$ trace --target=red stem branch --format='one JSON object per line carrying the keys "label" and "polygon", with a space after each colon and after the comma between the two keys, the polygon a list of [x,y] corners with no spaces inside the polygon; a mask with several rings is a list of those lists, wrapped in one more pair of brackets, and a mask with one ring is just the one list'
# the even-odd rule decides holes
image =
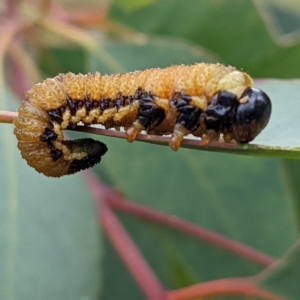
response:
{"label": "red stem branch", "polygon": [[8,78],[9,83],[15,93],[22,99],[26,91],[28,91],[30,87],[29,81],[27,77],[23,68],[18,64],[16,60],[9,60],[9,68],[12,70],[10,75]]}
{"label": "red stem branch", "polygon": [[126,201],[122,197],[118,192],[105,186],[89,170],[85,174],[88,184],[99,207],[99,218],[108,237],[135,280],[146,296],[150,300],[189,300],[202,298],[204,297],[209,298],[224,295],[230,295],[260,297],[267,300],[280,300],[284,299],[269,292],[258,288],[253,282],[252,278],[235,278],[221,279],[194,285],[189,287],[167,292],[162,286],[158,279],[124,228],[115,215],[111,207],[134,214],[140,217],[166,225],[210,242],[254,261],[268,266],[273,260],[265,255],[238,243],[227,239],[207,230],[198,227],[186,221],[180,220]]}
{"label": "red stem branch", "polygon": [[107,200],[113,208],[124,212],[129,213],[144,219],[170,227],[181,232],[192,236],[242,257],[263,266],[268,266],[275,261],[273,258],[259,251],[245,245],[222,236],[214,232],[193,224],[188,221],[179,219],[178,217],[170,216],[165,214],[142,206],[131,202],[127,200],[117,192],[110,189],[107,193]]}
{"label": "red stem branch", "polygon": [[13,19],[15,17],[17,9],[16,10],[17,6],[17,1],[15,0],[7,0],[6,3],[6,15],[4,15],[8,18]]}
{"label": "red stem branch", "polygon": [[0,110],[0,123],[12,123],[14,118],[16,118],[18,114],[17,112],[3,111]]}
{"label": "red stem branch", "polygon": [[221,279],[202,283],[194,285],[189,287],[176,290],[168,292],[168,300],[187,300],[198,299],[204,297],[207,299],[212,297],[229,295],[232,296],[241,296],[256,297],[260,297],[267,300],[281,300],[285,299],[268,292],[260,289],[253,284],[251,280],[247,279],[235,278],[228,278],[226,279]]}
{"label": "red stem branch", "polygon": [[167,293],[164,289],[156,276],[122,225],[106,202],[108,189],[98,183],[100,182],[93,176],[91,172],[86,172],[85,175],[87,179],[87,182],[99,207],[99,217],[103,227],[108,237],[122,260],[125,264],[137,283],[149,300],[167,300]]}

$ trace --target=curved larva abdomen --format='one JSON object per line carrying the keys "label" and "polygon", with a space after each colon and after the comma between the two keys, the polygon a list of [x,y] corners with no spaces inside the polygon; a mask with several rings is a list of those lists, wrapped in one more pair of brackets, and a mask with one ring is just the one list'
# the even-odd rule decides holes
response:
{"label": "curved larva abdomen", "polygon": [[75,126],[80,121],[87,125],[94,124],[101,124],[108,128],[114,127],[118,129],[123,126],[126,130],[128,141],[133,141],[142,130],[152,134],[172,134],[170,145],[173,150],[177,150],[185,135],[191,133],[202,138],[203,143],[221,139],[230,142],[246,143],[254,139],[267,124],[271,114],[271,102],[267,95],[258,89],[253,88],[253,81],[249,75],[233,68],[218,64],[202,64],[175,66],[164,69],[152,69],[119,75],[83,74],[76,75],[71,73],[61,74],[52,79],[46,79],[42,84],[37,84],[26,94],[26,98],[19,110],[19,115],[14,121],[15,133],[22,156],[36,170],[48,176],[57,177],[74,173],[92,166],[100,161],[107,149],[103,143],[89,139],[65,141],[61,130]]}
{"label": "curved larva abdomen", "polygon": [[[20,149],[22,157],[26,160],[28,164],[39,172],[51,177],[59,177],[64,175],[71,174],[91,166],[100,161],[102,156],[107,150],[106,146],[102,143],[91,139],[84,139],[80,142],[72,141],[74,142],[64,141],[60,142],[62,146],[64,145],[67,149],[69,155],[72,156],[73,152],[77,152],[73,159],[65,159],[64,154],[53,145],[53,140],[45,141],[42,139],[49,126],[50,118],[46,112],[36,107],[29,102],[24,102],[22,106],[20,107],[18,117],[14,120],[15,128],[14,132],[18,140],[18,148]],[[76,160],[76,154],[83,152],[84,154],[82,161],[87,165],[80,168],[78,168],[81,162]],[[89,158],[89,162],[83,160],[88,157]]]}

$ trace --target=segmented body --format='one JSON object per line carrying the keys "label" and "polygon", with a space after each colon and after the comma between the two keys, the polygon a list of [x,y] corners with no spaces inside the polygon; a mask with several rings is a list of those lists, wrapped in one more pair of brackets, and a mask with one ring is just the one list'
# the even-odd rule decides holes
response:
{"label": "segmented body", "polygon": [[14,120],[15,128],[15,134],[18,140],[18,146],[24,159],[39,172],[43,173],[48,176],[59,177],[67,174],[71,174],[91,166],[100,161],[102,156],[108,150],[103,143],[89,139],[74,141],[65,141],[62,132],[66,128],[75,126],[80,121],[87,125],[96,124],[101,124],[108,128],[117,128],[124,127],[127,132],[127,140],[132,142],[140,131],[144,130],[152,134],[172,134],[170,145],[174,150],[178,149],[183,138],[186,134],[191,133],[202,138],[204,143],[208,143],[212,140],[218,140],[220,136],[227,141],[247,142],[253,139],[265,126],[269,119],[271,110],[270,101],[264,93],[262,99],[266,100],[249,122],[237,120],[242,106],[242,116],[247,105],[252,106],[253,93],[262,92],[253,88],[253,82],[250,76],[232,67],[227,67],[220,64],[209,64],[201,63],[189,66],[173,66],[163,69],[151,69],[124,74],[108,75],[95,74],[77,75],[71,73],[61,74],[40,84],[36,84],[26,95],[25,100],[20,108],[18,117]]}

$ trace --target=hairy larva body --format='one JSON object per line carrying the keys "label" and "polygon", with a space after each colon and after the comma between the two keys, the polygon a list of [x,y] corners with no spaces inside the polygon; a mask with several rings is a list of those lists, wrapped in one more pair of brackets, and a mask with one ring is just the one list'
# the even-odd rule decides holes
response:
{"label": "hairy larva body", "polygon": [[253,81],[249,75],[234,68],[218,64],[199,63],[191,66],[173,66],[163,69],[151,69],[124,74],[108,75],[95,74],[77,75],[72,73],[62,74],[36,85],[26,93],[25,100],[19,110],[18,116],[14,121],[15,133],[22,156],[36,170],[48,176],[58,177],[88,168],[99,162],[107,150],[103,143],[89,139],[65,141],[61,130],[74,126],[81,121],[86,125],[101,124],[108,128],[125,128],[128,141],[132,142],[140,132],[144,130],[149,133],[158,135],[171,134],[170,145],[173,150],[177,150],[185,135],[190,133],[201,138],[202,142],[206,144],[221,137],[227,142],[246,143],[254,139],[267,124],[271,114],[271,102],[267,95],[258,89],[253,88]]}

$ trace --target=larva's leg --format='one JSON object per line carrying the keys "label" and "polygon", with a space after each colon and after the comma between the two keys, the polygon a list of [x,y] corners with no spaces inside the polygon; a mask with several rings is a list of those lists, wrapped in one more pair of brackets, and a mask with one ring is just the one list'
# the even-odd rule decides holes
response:
{"label": "larva's leg", "polygon": [[128,129],[126,133],[127,135],[127,139],[129,142],[133,142],[138,134],[143,130],[147,131],[155,126],[159,125],[163,120],[165,116],[164,109],[159,107],[155,102],[156,97],[150,93],[145,92],[140,90],[138,90],[135,97],[136,98],[138,97],[140,101],[139,104],[139,109],[138,116],[137,120],[133,122],[132,126]]}
{"label": "larva's leg", "polygon": [[184,137],[185,136],[196,129],[199,125],[199,119],[202,111],[203,110],[193,105],[191,105],[192,101],[192,97],[185,95],[181,93],[176,93],[173,98],[171,102],[171,106],[176,108],[177,112],[180,112],[176,122],[170,143],[169,144],[171,148],[175,151],[177,151]]}
{"label": "larva's leg", "polygon": [[139,119],[135,121],[129,129],[127,129],[126,134],[127,141],[131,143],[132,142],[136,139],[137,135],[143,130],[145,129],[139,120]]}
{"label": "larva's leg", "polygon": [[184,138],[184,136],[188,135],[190,132],[182,124],[178,123],[177,122],[174,128],[174,131],[173,131],[171,140],[169,144],[170,147],[175,151],[177,151],[179,148]]}

